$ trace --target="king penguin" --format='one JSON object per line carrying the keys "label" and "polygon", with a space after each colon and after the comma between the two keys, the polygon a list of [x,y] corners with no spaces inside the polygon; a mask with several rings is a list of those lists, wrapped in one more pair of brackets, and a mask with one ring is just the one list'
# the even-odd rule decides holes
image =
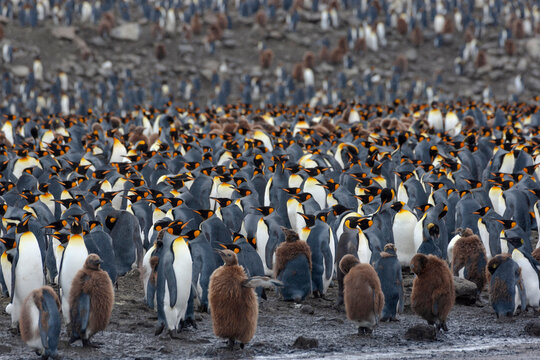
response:
{"label": "king penguin", "polygon": [[71,224],[70,236],[69,236],[67,245],[64,249],[60,265],[59,276],[59,281],[62,304],[62,312],[64,320],[66,324],[70,324],[70,315],[69,300],[70,292],[73,280],[78,271],[82,269],[88,256],[88,251],[82,235],[82,227],[79,222],[75,221]]}
{"label": "king penguin", "polygon": [[396,316],[398,312],[403,314],[404,302],[404,292],[401,266],[398,260],[394,244],[390,243],[385,245],[384,249],[374,267],[379,277],[385,301],[382,313],[381,321],[397,321]]}
{"label": "king penguin", "polygon": [[411,259],[415,255],[418,248],[421,244],[415,244],[414,239],[414,230],[418,221],[415,215],[409,210],[405,208],[405,204],[402,202],[396,202],[390,207],[396,212],[393,218],[392,226],[392,230],[398,258],[402,266],[409,266]]}
{"label": "king penguin", "polygon": [[47,359],[50,357],[56,359],[58,356],[57,352],[60,334],[62,320],[60,315],[61,307],[58,297],[54,290],[50,286],[45,286],[34,290],[26,297],[21,313],[20,324],[21,338],[27,345],[35,349],[37,354],[41,356],[41,359]]}
{"label": "king penguin", "polygon": [[45,282],[40,246],[37,239],[33,233],[29,231],[28,224],[29,216],[25,216],[22,222],[17,225],[17,252],[15,253],[12,265],[12,276],[11,291],[12,297],[11,302],[12,306],[11,311],[12,326],[16,327],[19,321],[20,315],[24,300],[34,290],[43,286]]}
{"label": "king penguin", "polygon": [[239,266],[236,254],[230,250],[217,250],[225,264],[217,269],[211,275],[209,287],[209,302],[211,309],[213,331],[216,336],[227,339],[229,347],[233,348],[236,340],[240,341],[241,348],[252,339],[256,331],[258,316],[258,300],[253,288],[261,286],[268,287],[282,285],[279,281],[264,277],[247,277],[243,267]]}
{"label": "king penguin", "polygon": [[156,295],[158,314],[158,328],[155,335],[159,335],[166,326],[170,336],[174,336],[173,331],[178,329],[180,322],[184,317],[186,312],[191,290],[192,270],[192,258],[184,235],[177,234],[169,228],[163,239],[162,251],[159,256],[159,261],[157,269],[157,278]]}
{"label": "king penguin", "polygon": [[95,254],[90,254],[85,261],[83,268],[75,274],[69,296],[69,304],[71,324],[71,337],[69,341],[70,344],[81,339],[83,346],[94,346],[89,340],[95,333],[105,330],[110,320],[114,303],[114,292],[112,283],[107,273],[99,268],[103,261]]}

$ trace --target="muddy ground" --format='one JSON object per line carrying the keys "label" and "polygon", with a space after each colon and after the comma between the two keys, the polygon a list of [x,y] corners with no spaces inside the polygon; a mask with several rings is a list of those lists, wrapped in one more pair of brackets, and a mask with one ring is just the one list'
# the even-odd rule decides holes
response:
{"label": "muddy ground", "polygon": [[[329,289],[328,300],[310,298],[301,304],[280,301],[275,292],[269,292],[268,299],[260,303],[259,324],[255,337],[244,349],[228,350],[225,346],[225,341],[215,337],[212,331],[210,314],[196,313],[198,329],[189,329],[179,334],[179,339],[171,339],[167,336],[154,337],[154,331],[157,321],[156,313],[145,306],[142,301],[143,291],[137,273],[120,278],[111,322],[106,331],[95,336],[94,341],[102,345],[97,349],[82,348],[80,343],[69,346],[66,331],[62,330],[59,352],[63,359],[143,359],[206,358],[231,359],[243,358],[264,359],[307,358],[345,359],[358,357],[380,359],[427,358],[440,357],[444,359],[472,358],[479,359],[525,359],[540,358],[540,339],[527,335],[524,329],[526,324],[539,317],[531,310],[510,319],[496,320],[485,291],[482,295],[480,304],[470,306],[456,305],[450,314],[448,325],[451,331],[438,335],[437,341],[410,341],[405,339],[405,332],[410,327],[424,322],[406,306],[399,322],[381,323],[371,336],[358,336],[356,324],[346,319],[345,312],[334,309],[334,304],[337,294],[337,285]],[[15,335],[9,331],[10,317],[2,310],[0,317],[0,359],[35,358],[34,353]],[[299,336],[317,339],[318,347],[310,349],[298,349],[292,345]],[[8,298],[2,298],[0,303],[3,310],[7,304]]]}

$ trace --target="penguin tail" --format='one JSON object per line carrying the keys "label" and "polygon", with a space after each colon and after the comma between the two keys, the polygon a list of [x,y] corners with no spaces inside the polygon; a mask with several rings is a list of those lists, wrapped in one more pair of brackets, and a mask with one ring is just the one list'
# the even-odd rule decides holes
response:
{"label": "penguin tail", "polygon": [[243,281],[242,284],[243,287],[252,288],[260,287],[267,288],[277,287],[281,287],[284,285],[281,281],[264,276],[253,276]]}

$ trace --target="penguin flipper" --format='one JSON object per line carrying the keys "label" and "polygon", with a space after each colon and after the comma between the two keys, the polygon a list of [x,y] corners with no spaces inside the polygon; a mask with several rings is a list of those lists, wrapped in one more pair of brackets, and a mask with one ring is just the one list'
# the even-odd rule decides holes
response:
{"label": "penguin flipper", "polygon": [[332,275],[333,271],[333,262],[334,260],[331,253],[329,245],[326,241],[323,241],[323,245],[322,246],[321,251],[323,255],[325,266],[325,274],[324,274],[326,279],[330,279]]}
{"label": "penguin flipper", "polygon": [[71,309],[71,313],[72,333],[70,343],[78,339],[82,339],[85,333],[88,326],[89,321],[90,305],[90,296],[84,292],[82,292],[77,300],[77,306],[75,306]]}
{"label": "penguin flipper", "polygon": [[154,309],[154,303],[156,288],[152,282],[150,281],[149,280],[147,284],[146,299],[146,305],[152,309]]}
{"label": "penguin flipper", "polygon": [[11,275],[11,293],[13,297],[15,293],[16,277],[16,268],[18,261],[18,256],[19,258],[18,251],[14,251],[13,256]]}
{"label": "penguin flipper", "polygon": [[263,288],[281,287],[284,285],[281,281],[273,279],[269,277],[263,276],[254,276],[242,281],[241,285],[244,287],[248,288],[265,287]]}
{"label": "penguin flipper", "polygon": [[165,274],[167,284],[169,292],[169,303],[171,307],[174,307],[176,303],[177,297],[177,286],[176,279],[173,268],[171,267]]}
{"label": "penguin flipper", "polygon": [[399,288],[399,307],[398,309],[399,313],[403,313],[404,309],[404,291],[402,279],[401,267],[398,263],[398,276],[397,285]]}
{"label": "penguin flipper", "polygon": [[526,289],[525,289],[523,281],[521,277],[521,272],[520,270],[520,275],[518,279],[518,289],[520,297],[521,305],[521,310],[524,311],[526,310],[527,305],[528,301],[527,300]]}

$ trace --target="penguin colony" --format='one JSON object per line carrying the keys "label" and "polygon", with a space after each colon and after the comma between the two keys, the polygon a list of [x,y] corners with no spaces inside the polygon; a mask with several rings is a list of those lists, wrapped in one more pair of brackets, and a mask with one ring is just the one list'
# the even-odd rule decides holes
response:
{"label": "penguin colony", "polygon": [[[412,294],[412,309],[430,324],[447,331],[454,299],[453,273],[477,284],[479,294],[487,283],[491,302],[496,316],[512,316],[519,307],[536,309],[540,306],[539,264],[533,255],[533,231],[538,229],[540,143],[537,106],[525,104],[436,103],[408,106],[399,101],[389,106],[341,103],[338,107],[273,107],[258,109],[242,105],[204,109],[169,107],[161,109],[139,107],[125,117],[106,115],[31,117],[7,116],[3,122],[0,147],[1,291],[12,299],[6,310],[11,314],[13,328],[19,326],[23,340],[45,357],[56,357],[61,323],[66,326],[72,342],[81,339],[84,346],[91,346],[90,337],[107,326],[114,301],[114,283],[133,269],[139,269],[144,289],[144,303],[157,312],[156,336],[165,331],[171,337],[187,325],[196,327],[194,309],[211,312],[214,332],[233,348],[237,340],[242,348],[255,335],[259,301],[266,298],[267,287],[277,287],[279,298],[299,302],[308,296],[325,297],[332,279],[339,279],[338,304],[344,304],[348,319],[358,322],[360,334],[371,333],[380,321],[397,320],[404,304],[402,270],[416,273]],[[434,117],[442,117],[442,130],[434,127]],[[58,294],[44,284],[59,284]]]}
{"label": "penguin colony", "polygon": [[[360,103],[386,103],[402,97],[409,102],[449,101],[457,96],[469,96],[481,101],[508,100],[514,102],[538,94],[535,38],[540,32],[540,5],[534,0],[358,0],[297,1],[149,0],[36,0],[32,1],[0,0],[0,14],[7,20],[0,27],[1,64],[0,113],[85,114],[87,108],[127,115],[136,104],[150,103],[156,108],[168,101],[191,101],[201,107],[240,102],[262,107],[284,103],[297,106],[303,104],[336,106],[343,98],[354,98]],[[64,65],[52,60],[49,48],[29,49],[16,33],[47,30],[52,27],[69,26],[88,29],[88,39],[69,34],[54,34],[72,40],[71,54],[75,59]],[[140,37],[150,44],[145,48],[137,46],[141,60],[130,60],[111,52],[105,55],[102,48],[124,46],[121,42]],[[440,61],[434,64],[423,61],[425,51],[435,54]],[[420,61],[434,71],[419,71]],[[237,57],[239,51],[246,54],[240,64]],[[448,120],[456,124],[456,117],[450,115]],[[259,68],[254,63],[248,59],[259,59]],[[471,78],[481,80],[473,84]]]}

